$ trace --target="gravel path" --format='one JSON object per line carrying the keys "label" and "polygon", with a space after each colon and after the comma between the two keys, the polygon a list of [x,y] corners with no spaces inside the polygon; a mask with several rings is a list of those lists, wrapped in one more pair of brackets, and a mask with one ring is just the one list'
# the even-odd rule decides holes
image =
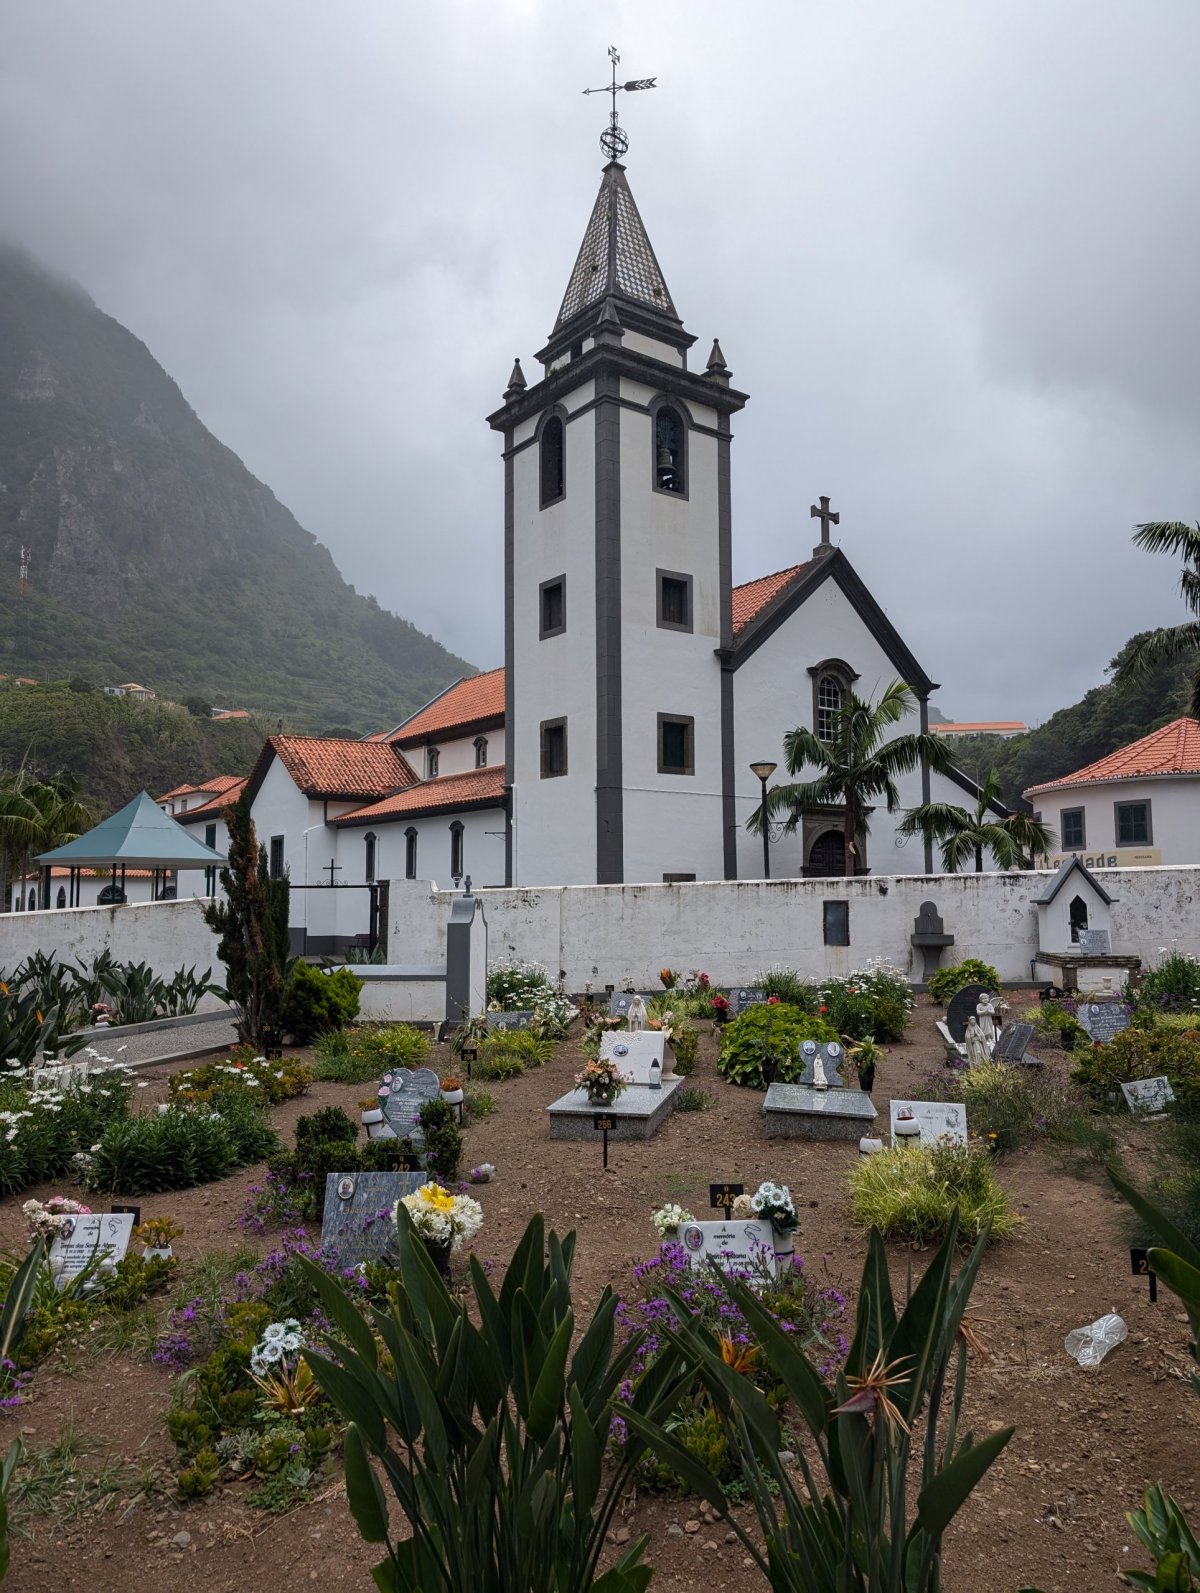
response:
{"label": "gravel path", "polygon": [[115,1035],[110,1040],[100,1035],[90,1042],[100,1055],[129,1064],[140,1066],[157,1061],[191,1055],[201,1051],[222,1050],[237,1042],[236,1028],[232,1019],[218,1021],[210,1019],[118,1039]]}

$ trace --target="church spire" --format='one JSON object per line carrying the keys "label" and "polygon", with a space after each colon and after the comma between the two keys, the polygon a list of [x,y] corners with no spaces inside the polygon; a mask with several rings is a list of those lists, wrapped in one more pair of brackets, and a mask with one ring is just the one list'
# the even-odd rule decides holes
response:
{"label": "church spire", "polygon": [[681,323],[620,162],[613,160],[605,167],[602,181],[551,337],[578,318],[582,321],[586,312],[611,299],[635,304],[665,317],[678,329]]}

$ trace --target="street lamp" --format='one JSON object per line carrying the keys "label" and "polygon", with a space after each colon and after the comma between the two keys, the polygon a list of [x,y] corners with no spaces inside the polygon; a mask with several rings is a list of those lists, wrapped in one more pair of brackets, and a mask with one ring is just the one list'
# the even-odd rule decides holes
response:
{"label": "street lamp", "polygon": [[750,764],[751,771],[761,782],[762,806],[761,810],[763,837],[764,879],[770,880],[770,858],[769,854],[770,828],[767,810],[767,781],[776,770],[777,764],[768,760]]}

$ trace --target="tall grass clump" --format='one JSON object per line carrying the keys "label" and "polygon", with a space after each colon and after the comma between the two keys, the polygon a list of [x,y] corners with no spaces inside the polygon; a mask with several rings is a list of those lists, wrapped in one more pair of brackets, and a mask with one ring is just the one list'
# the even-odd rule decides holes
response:
{"label": "tall grass clump", "polygon": [[1023,1220],[1011,1210],[1009,1198],[995,1177],[991,1156],[979,1147],[942,1142],[926,1147],[896,1147],[864,1157],[852,1168],[850,1177],[852,1209],[857,1220],[866,1227],[876,1227],[885,1238],[903,1238],[919,1242],[937,1242],[949,1232],[957,1211],[959,1230],[965,1239],[975,1240],[987,1229],[995,1240],[1010,1238]]}

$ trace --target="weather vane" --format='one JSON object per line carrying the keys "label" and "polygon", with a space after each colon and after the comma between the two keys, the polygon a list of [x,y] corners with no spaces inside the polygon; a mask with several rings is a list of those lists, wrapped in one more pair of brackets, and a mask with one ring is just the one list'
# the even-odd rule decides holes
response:
{"label": "weather vane", "polygon": [[616,94],[621,91],[630,92],[656,88],[656,78],[629,81],[618,84],[616,71],[621,58],[615,46],[609,46],[608,55],[612,64],[612,84],[596,88],[587,88],[582,92],[586,95],[596,92],[609,93],[613,99],[609,126],[600,137],[601,148],[610,160],[617,160],[627,152],[629,142],[627,134],[619,125],[616,104]]}

